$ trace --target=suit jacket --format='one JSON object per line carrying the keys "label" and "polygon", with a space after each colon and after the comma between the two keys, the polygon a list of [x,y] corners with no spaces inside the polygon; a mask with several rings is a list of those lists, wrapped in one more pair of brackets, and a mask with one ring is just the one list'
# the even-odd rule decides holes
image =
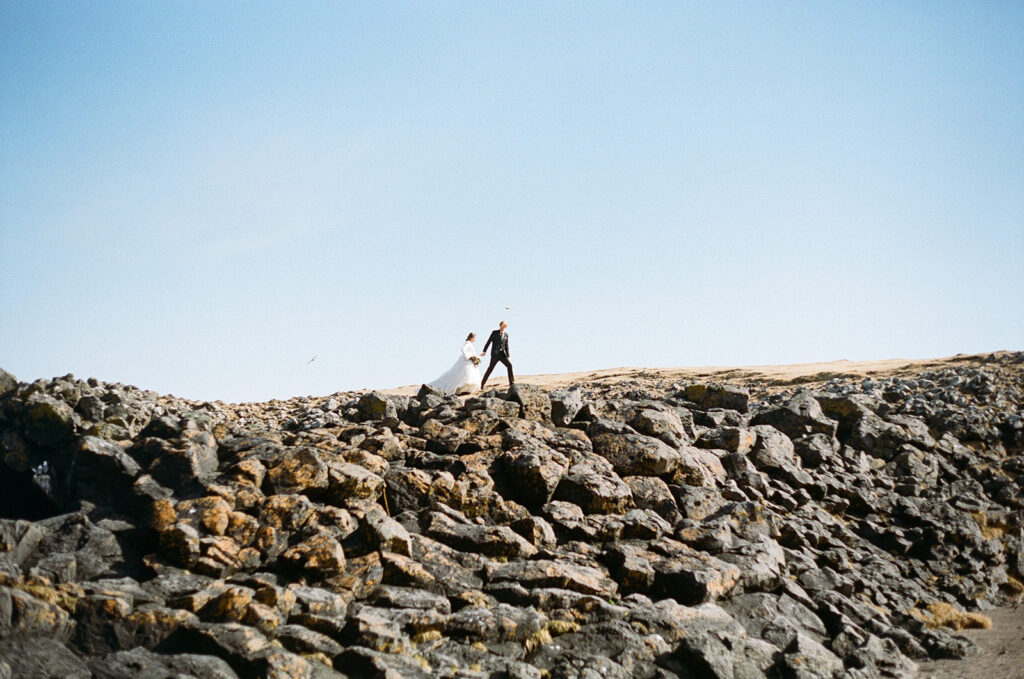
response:
{"label": "suit jacket", "polygon": [[509,356],[508,334],[496,329],[490,335],[482,351],[486,352],[493,343],[494,350],[491,356],[502,356],[508,358]]}

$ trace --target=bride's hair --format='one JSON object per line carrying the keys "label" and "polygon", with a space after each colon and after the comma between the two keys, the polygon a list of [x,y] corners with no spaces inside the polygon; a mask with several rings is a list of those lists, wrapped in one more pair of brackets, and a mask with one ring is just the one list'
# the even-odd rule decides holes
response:
{"label": "bride's hair", "polygon": [[467,335],[465,342],[466,341],[471,341],[474,337],[475,339],[475,333],[471,332]]}

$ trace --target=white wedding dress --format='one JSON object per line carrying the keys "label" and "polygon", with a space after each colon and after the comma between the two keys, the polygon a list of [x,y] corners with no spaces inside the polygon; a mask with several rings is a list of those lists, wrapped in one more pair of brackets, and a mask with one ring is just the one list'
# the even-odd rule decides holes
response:
{"label": "white wedding dress", "polygon": [[[479,388],[481,378],[478,368],[471,360],[476,354],[472,341],[468,341],[463,345],[461,354],[453,366],[439,377],[427,385],[447,394],[453,394],[459,391],[469,391]],[[459,389],[464,387],[469,387],[469,389]]]}

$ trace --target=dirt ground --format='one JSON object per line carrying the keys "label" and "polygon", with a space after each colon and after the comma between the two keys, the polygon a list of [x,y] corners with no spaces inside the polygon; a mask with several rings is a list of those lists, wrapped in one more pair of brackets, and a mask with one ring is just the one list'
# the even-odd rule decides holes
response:
{"label": "dirt ground", "polygon": [[964,630],[960,633],[970,638],[977,645],[977,649],[962,660],[944,660],[919,663],[918,679],[1024,679],[1024,605],[1012,608],[1003,608],[982,612],[992,619],[993,625],[990,630],[978,629]]}
{"label": "dirt ground", "polygon": [[[569,373],[518,376],[517,382],[534,385],[550,390],[582,382],[613,384],[631,379],[697,380],[724,381],[739,383],[756,380],[782,386],[804,383],[824,382],[834,377],[882,377],[942,368],[964,363],[983,363],[992,357],[1002,355],[1009,352],[997,352],[988,354],[967,355],[930,359],[893,359],[870,361],[854,361],[842,360],[827,362],[781,365],[728,367],[718,366],[661,368],[624,367]],[[399,395],[415,395],[421,385],[415,384],[382,391]],[[507,379],[496,372],[488,382],[488,388],[499,388],[507,385]]]}

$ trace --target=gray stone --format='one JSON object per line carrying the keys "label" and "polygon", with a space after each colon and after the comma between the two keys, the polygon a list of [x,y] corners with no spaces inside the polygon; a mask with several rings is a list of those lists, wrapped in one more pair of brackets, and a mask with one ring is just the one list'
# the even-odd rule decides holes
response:
{"label": "gray stone", "polygon": [[555,426],[564,427],[569,425],[574,419],[582,407],[583,403],[581,393],[579,389],[560,389],[551,392],[549,396],[551,405],[551,419]]}
{"label": "gray stone", "polygon": [[695,384],[685,388],[679,395],[687,400],[696,404],[705,410],[715,408],[735,410],[742,413],[747,412],[749,397],[749,391],[742,387],[726,384]]}

